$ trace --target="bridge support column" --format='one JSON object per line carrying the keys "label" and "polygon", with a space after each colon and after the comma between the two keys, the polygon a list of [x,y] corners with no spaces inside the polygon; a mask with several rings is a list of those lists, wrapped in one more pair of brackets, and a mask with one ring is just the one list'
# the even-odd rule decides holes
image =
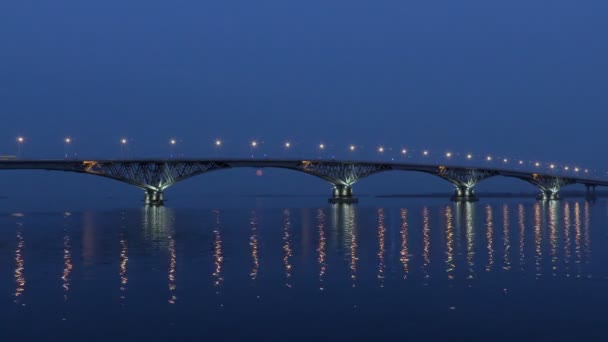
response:
{"label": "bridge support column", "polygon": [[162,206],[164,203],[164,199],[163,192],[161,191],[149,190],[145,190],[145,205],[148,206]]}
{"label": "bridge support column", "polygon": [[585,185],[586,189],[586,199],[589,200],[594,200],[597,198],[596,193],[596,185],[591,185],[587,184]]}
{"label": "bridge support column", "polygon": [[472,187],[464,186],[456,186],[455,192],[453,196],[451,198],[452,201],[459,202],[474,202],[479,200],[480,199],[476,196]]}
{"label": "bridge support column", "polygon": [[329,200],[330,203],[357,203],[359,199],[353,197],[352,186],[348,186],[339,184],[333,186],[332,192],[332,196]]}

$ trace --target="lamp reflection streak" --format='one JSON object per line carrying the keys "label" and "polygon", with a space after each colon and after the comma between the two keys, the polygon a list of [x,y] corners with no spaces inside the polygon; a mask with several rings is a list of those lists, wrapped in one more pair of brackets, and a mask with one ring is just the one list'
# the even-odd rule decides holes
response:
{"label": "lamp reflection streak", "polygon": [[222,286],[224,280],[222,274],[223,261],[222,240],[220,228],[221,226],[221,212],[218,210],[214,210],[215,218],[215,228],[213,232],[214,238],[213,248],[214,252],[214,270],[213,274],[214,281],[214,285],[219,288]]}
{"label": "lamp reflection streak", "polygon": [[467,252],[467,263],[469,270],[469,274],[468,278],[472,280],[475,276],[475,252],[474,245],[475,241],[474,224],[473,205],[469,202],[465,202],[466,214],[466,230]]}
{"label": "lamp reflection streak", "polygon": [[445,221],[446,227],[445,231],[446,237],[446,269],[447,275],[450,280],[454,279],[454,271],[455,267],[454,260],[454,233],[452,208],[446,205],[445,210]]}
{"label": "lamp reflection streak", "polygon": [[62,279],[62,286],[64,290],[64,300],[67,301],[70,288],[70,275],[72,271],[73,267],[72,262],[71,247],[71,243],[70,238],[67,234],[64,238],[63,250],[63,254],[64,266],[61,279]]}
{"label": "lamp reflection streak", "polygon": [[357,255],[358,241],[357,243],[356,221],[354,207],[348,205],[347,210],[347,229],[350,233],[350,245],[349,249],[350,253],[350,267],[351,275],[352,287],[356,287],[357,273],[357,263],[358,259]]}
{"label": "lamp reflection streak", "polygon": [[319,240],[319,244],[317,250],[318,254],[319,272],[320,290],[324,290],[323,281],[324,283],[324,277],[326,270],[326,248],[325,225],[325,214],[323,209],[318,209],[317,216],[317,224]]}
{"label": "lamp reflection streak", "polygon": [[15,260],[16,266],[14,276],[16,285],[15,294],[16,300],[23,295],[25,290],[26,280],[24,276],[24,265],[23,250],[25,246],[24,239],[21,231],[18,231],[16,236],[17,238],[17,247],[15,251]]}
{"label": "lamp reflection streak", "polygon": [[585,259],[585,264],[589,264],[591,260],[591,247],[590,224],[590,211],[589,202],[585,200],[584,209],[584,225],[583,236],[584,246],[583,244]]}
{"label": "lamp reflection streak", "polygon": [[541,214],[541,208],[539,203],[534,203],[534,235],[535,251],[535,255],[536,277],[538,278],[542,275],[541,272],[542,248],[541,221],[542,223]]}
{"label": "lamp reflection streak", "polygon": [[423,264],[422,269],[424,274],[424,278],[429,278],[428,269],[430,262],[430,215],[428,207],[423,207],[423,227],[422,231],[423,235]]}
{"label": "lamp reflection streak", "polygon": [[504,204],[503,207],[503,263],[503,270],[507,271],[511,269],[510,256],[510,228],[508,204]]}
{"label": "lamp reflection streak", "polygon": [[128,281],[127,271],[128,267],[128,245],[126,239],[123,237],[120,241],[120,254],[119,252],[120,260],[119,268],[120,276],[120,285],[121,299],[125,299],[125,293],[127,289]]}
{"label": "lamp reflection streak", "polygon": [[575,259],[577,278],[580,277],[582,257],[581,246],[581,241],[582,237],[581,232],[581,211],[579,202],[576,202],[574,208],[574,227],[575,239],[574,237],[575,245]]}
{"label": "lamp reflection streak", "polygon": [[257,237],[258,224],[257,215],[254,209],[251,214],[250,222],[251,230],[250,242],[252,259],[252,269],[250,273],[251,279],[255,281],[257,278],[260,266],[259,256],[258,235]]}
{"label": "lamp reflection streak", "polygon": [[400,211],[401,223],[402,221],[400,234],[401,236],[401,243],[400,260],[403,266],[404,278],[405,279],[407,278],[409,271],[409,261],[408,254],[409,256],[408,245],[408,225],[407,221],[408,217],[407,216],[408,214],[407,209],[403,208]]}
{"label": "lamp reflection streak", "polygon": [[168,284],[170,296],[168,302],[171,304],[175,304],[177,300],[177,297],[175,293],[177,287],[176,284],[176,265],[177,261],[176,254],[176,243],[173,235],[169,235],[168,239],[169,239],[168,249],[170,258],[169,267],[168,278],[169,284]]}
{"label": "lamp reflection streak", "polygon": [[558,268],[557,264],[558,260],[557,253],[557,246],[558,242],[557,231],[557,205],[555,201],[549,201],[549,236],[551,259],[551,263],[552,275],[556,277],[557,268]]}
{"label": "lamp reflection streak", "polygon": [[486,267],[486,271],[491,271],[494,263],[493,234],[493,215],[492,208],[489,204],[486,207],[486,227],[487,225],[486,234],[487,244],[488,260],[488,264]]}
{"label": "lamp reflection streak", "polygon": [[290,228],[291,223],[290,220],[290,213],[289,209],[285,209],[283,212],[284,217],[283,242],[284,243],[283,248],[284,253],[283,262],[285,270],[286,282],[286,286],[290,289],[292,286],[291,282],[292,270],[292,266],[290,263],[290,259],[292,255],[291,245]]}
{"label": "lamp reflection streak", "polygon": [[570,225],[571,227],[570,208],[570,203],[565,201],[564,206],[564,263],[566,275],[568,278],[570,275],[570,268],[571,248]]}
{"label": "lamp reflection streak", "polygon": [[378,259],[378,272],[377,277],[380,283],[380,287],[384,287],[384,282],[385,274],[384,276],[385,268],[385,236],[386,230],[385,226],[384,219],[385,218],[383,209],[378,209],[378,251],[377,255]]}
{"label": "lamp reflection streak", "polygon": [[525,209],[523,204],[518,204],[518,213],[519,235],[519,259],[520,269],[523,271],[525,267]]}

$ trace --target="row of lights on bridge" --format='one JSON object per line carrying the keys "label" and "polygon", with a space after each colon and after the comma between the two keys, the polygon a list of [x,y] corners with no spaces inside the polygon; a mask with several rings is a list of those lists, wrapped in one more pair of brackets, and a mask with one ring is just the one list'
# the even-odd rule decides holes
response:
{"label": "row of lights on bridge", "polygon": [[[566,171],[580,172],[582,168],[565,166],[562,168]],[[251,148],[257,148],[260,143],[256,140],[252,140],[250,143]],[[218,148],[223,145],[223,141],[219,139],[215,139],[214,144]],[[19,144],[23,144],[25,140],[24,136],[19,136],[15,139]],[[170,146],[177,146],[178,141],[172,137],[169,141]],[[64,142],[67,146],[72,143],[72,138],[69,137],[64,138]],[[356,145],[349,145],[347,149],[353,153],[357,149]],[[120,141],[121,145],[127,145],[129,141],[127,138],[121,138]],[[327,146],[323,142],[318,145],[318,150],[325,150]],[[455,155],[451,152],[446,152],[444,156],[448,159],[452,158]],[[291,142],[287,141],[282,145],[287,149],[292,147]],[[379,146],[376,151],[381,154],[386,150],[383,146]],[[423,150],[422,155],[426,157],[430,155],[429,150]],[[475,157],[470,153],[466,155],[466,159],[471,160]],[[486,156],[485,160],[489,162],[493,161],[493,156]],[[408,153],[407,149],[401,149],[401,155],[407,155]],[[541,162],[534,162],[534,167],[541,167]],[[549,164],[549,169],[556,169],[556,164]],[[518,160],[518,165],[523,165],[526,163],[522,160]],[[503,163],[508,163],[510,159],[504,158]],[[583,172],[588,173],[589,169],[583,169]]]}

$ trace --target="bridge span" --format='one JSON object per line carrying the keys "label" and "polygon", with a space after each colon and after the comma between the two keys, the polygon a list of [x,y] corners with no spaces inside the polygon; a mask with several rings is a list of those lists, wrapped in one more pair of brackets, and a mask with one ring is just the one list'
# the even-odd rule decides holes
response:
{"label": "bridge span", "polygon": [[539,187],[539,199],[554,200],[559,199],[559,191],[565,186],[575,184],[585,184],[588,196],[594,196],[596,186],[608,186],[608,181],[583,177],[576,175],[567,176],[563,175],[521,170],[484,167],[387,162],[309,159],[194,159],[142,160],[0,160],[0,170],[46,170],[84,173],[109,178],[144,189],[146,205],[164,205],[164,191],[173,184],[198,175],[213,171],[234,168],[280,168],[303,172],[320,178],[332,184],[332,193],[329,201],[333,203],[353,203],[358,201],[353,195],[353,185],[359,180],[377,173],[388,171],[401,171],[422,172],[440,177],[452,184],[456,189],[451,199],[455,201],[473,201],[477,200],[473,187],[479,182],[491,177],[500,176],[520,179]]}

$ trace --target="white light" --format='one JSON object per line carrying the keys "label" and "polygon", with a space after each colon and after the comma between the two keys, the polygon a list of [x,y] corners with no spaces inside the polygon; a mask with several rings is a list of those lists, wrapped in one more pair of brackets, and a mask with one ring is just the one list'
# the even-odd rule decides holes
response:
{"label": "white light", "polygon": [[383,153],[384,151],[384,147],[380,146],[378,149],[378,151],[379,153]]}
{"label": "white light", "polygon": [[170,142],[171,145],[175,145],[176,144],[176,140],[175,139],[171,139]]}
{"label": "white light", "polygon": [[587,169],[585,169],[584,172],[587,173],[590,171]]}
{"label": "white light", "polygon": [[286,147],[284,148],[290,148],[291,145],[290,142],[285,142],[284,146]]}
{"label": "white light", "polygon": [[258,144],[257,141],[252,141],[251,143],[251,147],[257,147]]}
{"label": "white light", "polygon": [[491,161],[492,159],[492,157],[491,156],[487,156],[486,159],[487,161]]}
{"label": "white light", "polygon": [[566,166],[563,168],[567,171],[570,169],[568,168],[570,167]]}
{"label": "white light", "polygon": [[22,136],[18,136],[20,137],[16,137],[18,138],[16,139],[18,143],[22,143],[24,142],[24,138]]}
{"label": "white light", "polygon": [[540,166],[540,163],[539,162],[535,162],[535,166],[538,167]]}
{"label": "white light", "polygon": [[426,150],[422,152],[424,153],[423,154],[424,156],[428,156],[429,152]]}
{"label": "white light", "polygon": [[550,168],[553,169],[555,168],[555,165],[554,164],[550,164]]}
{"label": "white light", "polygon": [[122,138],[121,140],[121,144],[125,145],[126,143],[127,145],[128,140],[126,138]]}
{"label": "white light", "polygon": [[218,139],[216,139],[215,144],[215,146],[220,146],[222,145],[222,141]]}
{"label": "white light", "polygon": [[452,157],[452,153],[451,152],[447,152],[446,155],[447,159],[448,158]]}
{"label": "white light", "polygon": [[70,144],[71,142],[71,138],[70,137],[66,137],[64,140],[66,144]]}
{"label": "white light", "polygon": [[472,157],[472,154],[467,154],[467,159],[472,159],[473,155]]}
{"label": "white light", "polygon": [[325,150],[325,146],[322,142],[320,145],[319,143],[319,149],[323,150],[324,148]]}
{"label": "white light", "polygon": [[521,160],[519,162],[520,166],[521,165],[525,162]]}
{"label": "white light", "polygon": [[353,145],[350,145],[349,150],[351,151],[353,151],[357,148]]}
{"label": "white light", "polygon": [[401,153],[405,155],[406,153],[407,155],[407,150],[406,149],[402,149]]}
{"label": "white light", "polygon": [[503,159],[504,164],[505,163],[508,163],[508,159],[504,158],[506,159]]}
{"label": "white light", "polygon": [[575,172],[579,172],[579,168],[577,167],[575,167],[574,170]]}

